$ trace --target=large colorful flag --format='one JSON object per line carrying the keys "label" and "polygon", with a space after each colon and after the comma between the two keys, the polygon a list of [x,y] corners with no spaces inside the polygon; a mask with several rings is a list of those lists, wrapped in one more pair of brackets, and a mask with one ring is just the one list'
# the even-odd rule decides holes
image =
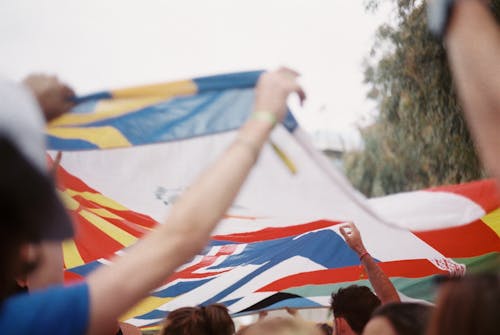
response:
{"label": "large colorful flag", "polygon": [[[234,315],[287,306],[302,308],[328,306],[331,291],[353,283],[369,284],[356,255],[347,247],[338,231],[340,222],[355,221],[367,247],[404,297],[433,301],[433,277],[442,274],[456,274],[499,266],[500,244],[500,206],[494,182],[489,180],[368,200],[359,194],[325,157],[313,148],[307,136],[289,113],[284,123],[275,129],[258,162],[233,205],[215,231],[205,250],[179,269],[146,299],[122,318],[136,325],[145,326],[157,323],[170,311],[179,307],[219,302],[225,304]],[[83,98],[73,112],[57,120],[48,128],[50,150],[65,151],[58,171],[59,189],[77,224],[77,236],[63,245],[67,280],[81,279],[98,266],[105,265],[114,254],[122,255],[140,237],[164,221],[180,193],[190,185],[194,178],[223,152],[251,111],[255,84],[260,72],[249,72],[207,77],[171,83],[100,93]]]}

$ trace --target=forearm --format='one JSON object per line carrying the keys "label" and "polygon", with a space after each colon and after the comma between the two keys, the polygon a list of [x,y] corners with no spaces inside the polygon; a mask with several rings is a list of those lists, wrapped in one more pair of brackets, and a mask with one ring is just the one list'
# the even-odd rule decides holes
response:
{"label": "forearm", "polygon": [[[182,196],[172,210],[166,222],[134,246],[124,257],[118,258],[114,264],[108,267],[103,267],[88,277],[92,302],[99,300],[93,307],[93,315],[98,316],[99,320],[112,320],[118,318],[130,306],[143,298],[147,291],[159,286],[176,268],[186,262],[205,246],[213,229],[228,209],[255,162],[256,155],[265,142],[271,130],[271,125],[260,121],[250,120],[238,133],[240,140],[233,143],[219,160],[200,177]],[[101,298],[104,296],[114,297],[108,301]],[[100,331],[103,327],[102,322],[98,322]]]}
{"label": "forearm", "polygon": [[368,274],[369,280],[375,292],[383,304],[394,302],[399,302],[400,300],[398,293],[394,286],[387,276],[378,265],[376,261],[368,254],[363,256],[361,261],[365,270]]}
{"label": "forearm", "polygon": [[161,284],[176,268],[190,259],[207,244],[211,232],[230,206],[255,162],[275,122],[282,119],[286,111],[286,100],[290,93],[297,93],[302,100],[306,96],[296,81],[298,73],[285,67],[275,71],[262,74],[257,82],[253,118],[245,124],[238,133],[237,138],[222,156],[187,190],[173,207],[166,223],[140,241],[123,256],[115,260],[112,265],[100,268],[88,277],[91,305],[89,334],[105,334],[115,327],[115,319],[136,303],[150,291]]}
{"label": "forearm", "polygon": [[183,222],[189,220],[185,226],[190,233],[190,240],[195,232],[195,237],[204,241],[216,224],[225,213],[233,201],[255,162],[256,155],[261,149],[267,139],[271,129],[270,125],[261,121],[249,120],[239,132],[236,139],[226,152],[216,163],[203,173],[194,186],[188,189],[179,201],[179,205],[174,208],[171,216],[172,220]]}
{"label": "forearm", "polygon": [[500,121],[500,63],[498,59],[500,52],[500,35],[499,28],[488,8],[478,0],[464,0],[457,2],[446,37],[447,51],[459,96],[465,111],[465,115],[486,168],[498,178],[500,177],[500,156],[498,156],[498,148],[500,144],[500,138],[497,134]]}

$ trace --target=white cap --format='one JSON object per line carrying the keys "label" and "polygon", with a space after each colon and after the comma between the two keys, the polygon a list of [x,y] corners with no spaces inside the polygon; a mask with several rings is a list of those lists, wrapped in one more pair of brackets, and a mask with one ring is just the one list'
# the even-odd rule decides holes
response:
{"label": "white cap", "polygon": [[0,194],[3,200],[1,204],[3,210],[8,212],[9,220],[0,220],[0,224],[9,224],[13,232],[25,232],[28,239],[35,241],[44,240],[62,240],[73,236],[73,227],[68,214],[57,194],[53,183],[47,172],[47,166],[45,148],[44,119],[41,111],[36,101],[27,88],[17,84],[0,80],[0,150]]}

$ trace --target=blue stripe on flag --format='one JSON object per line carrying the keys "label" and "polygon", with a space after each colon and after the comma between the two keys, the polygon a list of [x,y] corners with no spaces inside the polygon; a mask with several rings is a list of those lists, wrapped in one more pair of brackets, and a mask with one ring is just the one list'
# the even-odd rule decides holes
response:
{"label": "blue stripe on flag", "polygon": [[259,77],[264,71],[250,71],[248,72],[242,72],[211,76],[195,78],[193,80],[198,88],[198,92],[205,92],[215,90],[221,90],[241,88],[249,88],[254,87]]}
{"label": "blue stripe on flag", "polygon": [[153,292],[152,295],[156,297],[164,298],[173,297],[177,297],[206,283],[212,280],[214,278],[207,278],[209,279],[197,280],[188,280],[190,281],[179,282],[160,291]]}
{"label": "blue stripe on flag", "polygon": [[[218,265],[206,268],[210,270],[237,266],[241,264],[254,264],[262,266],[243,278],[219,292],[202,304],[208,304],[215,303],[222,300],[227,296],[259,275],[286,260],[294,256],[301,256],[310,260],[327,268],[337,268],[356,265],[360,264],[359,258],[345,243],[339,235],[329,229],[308,233],[299,237],[284,238],[273,240],[248,244],[245,249],[245,253],[230,256]],[[327,244],[329,252],[324,251]]]}
{"label": "blue stripe on flag", "polygon": [[298,123],[293,115],[289,109],[288,112],[282,122],[283,126],[291,133],[293,133],[298,126]]}
{"label": "blue stripe on flag", "polygon": [[111,93],[106,91],[102,91],[104,92],[98,92],[96,93],[78,97],[77,96],[74,100],[75,103],[79,104],[85,102],[94,100],[111,99],[112,97]]}
{"label": "blue stripe on flag", "polygon": [[87,114],[92,113],[95,111],[97,104],[101,101],[99,100],[89,100],[78,104],[71,109],[71,113],[74,114]]}
{"label": "blue stripe on flag", "polygon": [[117,129],[134,145],[171,141],[206,135],[238,129],[248,117],[252,108],[254,96],[253,90],[230,90],[222,92],[209,92],[193,96],[177,98],[151,106],[147,107],[136,112],[101,121],[90,123],[86,125],[90,127],[111,126]]}
{"label": "blue stripe on flag", "polygon": [[303,298],[293,298],[289,299],[283,300],[271,305],[270,305],[265,308],[269,310],[276,309],[281,309],[286,307],[297,308],[305,308],[324,307],[320,305],[320,304],[309,299]]}
{"label": "blue stripe on flag", "polygon": [[87,141],[78,139],[68,139],[60,138],[49,135],[46,136],[47,146],[48,149],[59,150],[78,150],[99,149],[96,145]]}
{"label": "blue stripe on flag", "polygon": [[150,312],[137,316],[134,317],[134,319],[149,320],[160,319],[164,319],[168,313],[165,311],[155,309]]}

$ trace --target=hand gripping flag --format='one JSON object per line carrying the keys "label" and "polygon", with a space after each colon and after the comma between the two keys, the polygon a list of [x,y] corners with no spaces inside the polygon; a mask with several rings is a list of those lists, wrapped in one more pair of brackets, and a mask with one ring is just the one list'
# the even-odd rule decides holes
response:
{"label": "hand gripping flag", "polygon": [[[489,180],[367,200],[357,192],[329,161],[313,148],[307,136],[289,112],[283,124],[276,127],[258,162],[231,208],[214,232],[211,240],[202,253],[180,268],[146,299],[122,318],[137,326],[148,326],[158,323],[170,311],[179,307],[219,302],[225,304],[234,315],[284,307],[306,308],[328,306],[331,291],[352,284],[369,285],[358,258],[346,245],[337,230],[341,222],[353,220],[361,231],[365,245],[391,279],[403,297],[433,301],[432,279],[437,275],[493,268],[499,265],[500,229],[499,203],[493,181]],[[68,281],[82,279],[95,268],[106,264],[113,255],[126,253],[128,247],[144,234],[163,222],[176,199],[206,167],[224,151],[252,110],[254,87],[260,72],[244,72],[100,93],[81,98],[73,112],[53,122],[47,131],[50,150],[64,152],[58,174],[58,188],[77,225],[75,240],[64,242],[64,259]]]}

